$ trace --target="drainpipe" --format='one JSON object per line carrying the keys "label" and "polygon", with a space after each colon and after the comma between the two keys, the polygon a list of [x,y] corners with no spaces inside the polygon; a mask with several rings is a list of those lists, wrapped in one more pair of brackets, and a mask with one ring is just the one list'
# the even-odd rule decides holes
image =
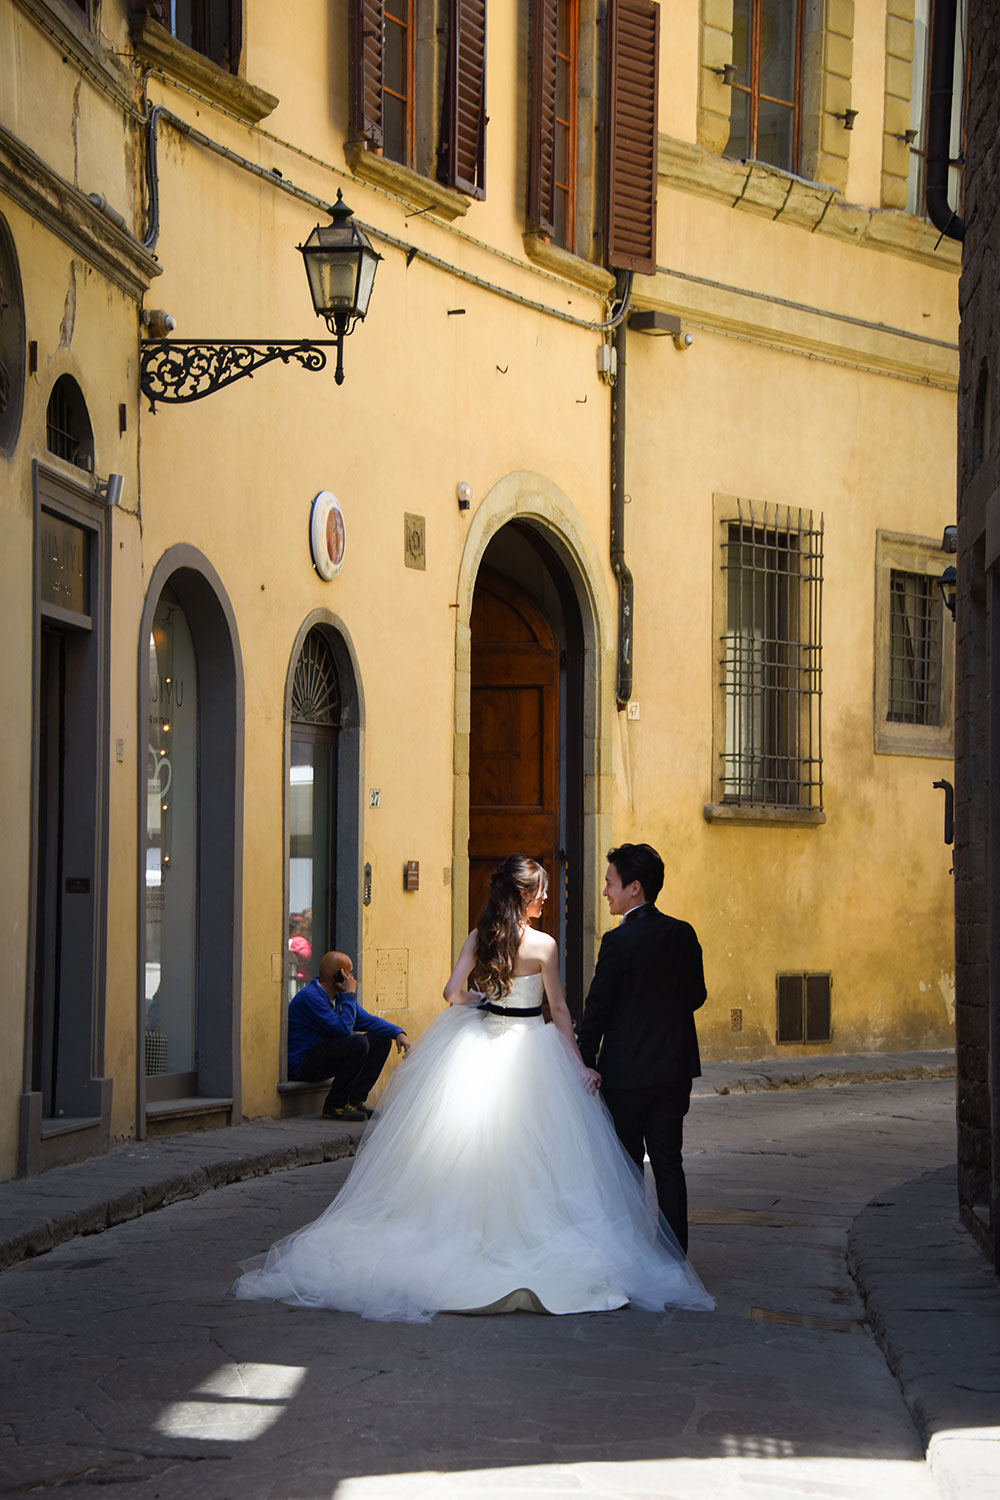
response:
{"label": "drainpipe", "polygon": [[957,241],[965,240],[966,221],[949,205],[948,191],[957,0],[935,0],[931,41],[929,105],[928,111],[925,192],[926,209],[931,222],[945,235]]}
{"label": "drainpipe", "polygon": [[[618,584],[618,651],[616,685],[616,700],[618,708],[624,708],[631,698],[633,677],[633,578],[625,560],[624,531],[626,422],[626,367],[627,317],[623,316],[615,329],[616,375],[611,391],[610,537],[610,562]],[[632,273],[619,276],[618,290],[621,308],[626,308],[631,297]]]}

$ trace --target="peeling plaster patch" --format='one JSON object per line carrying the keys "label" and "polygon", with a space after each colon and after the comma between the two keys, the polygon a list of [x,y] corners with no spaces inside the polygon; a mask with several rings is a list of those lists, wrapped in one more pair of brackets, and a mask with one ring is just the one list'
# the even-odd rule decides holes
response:
{"label": "peeling plaster patch", "polygon": [[937,986],[943,999],[949,1022],[954,1027],[955,1019],[955,979],[954,972],[943,972],[938,979]]}
{"label": "peeling plaster patch", "polygon": [[76,267],[75,261],[70,261],[70,268],[69,283],[65,300],[63,317],[60,327],[59,347],[64,348],[70,348],[75,327],[77,296]]}
{"label": "peeling plaster patch", "polygon": [[75,87],[73,98],[72,128],[74,147],[74,184],[79,187],[79,133],[80,99],[82,84],[82,76]]}

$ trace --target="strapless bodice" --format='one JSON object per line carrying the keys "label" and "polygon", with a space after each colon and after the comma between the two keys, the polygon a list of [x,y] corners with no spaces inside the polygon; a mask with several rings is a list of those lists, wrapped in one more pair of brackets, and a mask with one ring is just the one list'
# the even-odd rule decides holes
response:
{"label": "strapless bodice", "polygon": [[500,1004],[518,1008],[535,1006],[541,1004],[544,997],[543,976],[539,973],[517,976],[513,978],[510,993],[499,1000]]}

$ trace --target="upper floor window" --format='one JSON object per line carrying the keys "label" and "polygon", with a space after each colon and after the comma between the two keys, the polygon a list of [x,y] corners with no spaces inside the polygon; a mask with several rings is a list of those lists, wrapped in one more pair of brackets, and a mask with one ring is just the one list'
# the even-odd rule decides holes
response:
{"label": "upper floor window", "polygon": [[540,241],[584,259],[618,269],[654,274],[656,262],[657,109],[659,7],[654,0],[609,0],[605,17],[595,0],[533,0],[531,35],[528,196],[527,213],[528,241]]}
{"label": "upper floor window", "polygon": [[[913,62],[910,128],[910,168],[908,180],[906,210],[922,216],[925,212],[925,189],[930,80],[930,42],[934,13],[934,0],[914,0],[913,41]],[[948,201],[960,213],[963,185],[965,106],[968,76],[968,32],[969,0],[958,0],[956,22],[953,70]]]}
{"label": "upper floor window", "polygon": [[238,70],[242,45],[242,0],[146,0],[146,10],[153,19],[160,22],[177,40],[206,57],[223,69],[235,74]]}
{"label": "upper floor window", "polygon": [[799,170],[799,125],[801,108],[803,0],[733,0],[733,77],[730,137],[724,153],[731,157],[763,161],[791,173]]}
{"label": "upper floor window", "polygon": [[350,0],[351,133],[387,159],[476,198],[485,197],[486,0]]}

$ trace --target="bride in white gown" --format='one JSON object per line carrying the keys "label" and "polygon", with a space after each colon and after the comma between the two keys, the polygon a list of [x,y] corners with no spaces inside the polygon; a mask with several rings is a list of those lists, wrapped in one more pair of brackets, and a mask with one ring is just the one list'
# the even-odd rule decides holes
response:
{"label": "bride in white gown", "polygon": [[[520,1309],[560,1314],[616,1309],[627,1304],[659,1312],[667,1305],[706,1310],[714,1306],[664,1221],[647,1199],[642,1178],[623,1148],[576,1047],[552,938],[531,928],[546,899],[547,876],[536,862],[513,854],[493,876],[490,899],[476,931],[469,934],[444,993],[450,1008],[433,1022],[396,1071],[368,1127],[345,1185],[322,1215],[250,1262],[233,1288],[237,1296],[340,1309],[378,1320],[425,1322],[438,1311],[496,1313]],[[542,1019],[543,996],[554,1024]]]}

